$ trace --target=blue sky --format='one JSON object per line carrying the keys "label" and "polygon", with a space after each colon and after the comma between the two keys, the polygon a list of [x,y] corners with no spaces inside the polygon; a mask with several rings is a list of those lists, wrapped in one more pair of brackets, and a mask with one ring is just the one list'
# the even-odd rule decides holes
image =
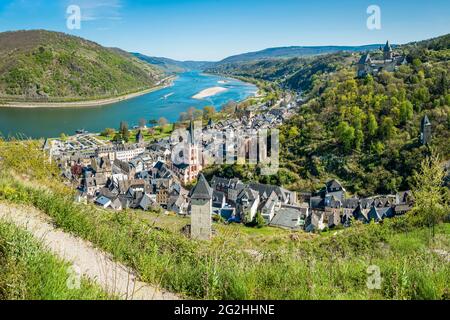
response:
{"label": "blue sky", "polygon": [[[150,55],[161,56],[182,60],[218,60],[234,54],[259,50],[270,47],[297,45],[358,45],[384,42],[388,39],[393,43],[404,43],[450,33],[450,0],[425,1],[421,0],[315,0],[311,1],[297,0],[82,0],[0,0],[0,31],[27,29],[45,29],[64,32],[87,38],[106,46],[113,46]],[[82,13],[81,30],[68,30],[66,26],[66,9],[71,4],[79,5]],[[366,26],[368,5],[378,5],[381,9],[382,30],[369,30]]]}

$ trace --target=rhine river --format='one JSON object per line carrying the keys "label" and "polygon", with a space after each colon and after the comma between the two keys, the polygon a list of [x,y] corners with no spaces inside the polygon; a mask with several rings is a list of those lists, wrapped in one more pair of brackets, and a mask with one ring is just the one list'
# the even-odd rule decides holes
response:
{"label": "rhine river", "polygon": [[[200,109],[211,104],[218,110],[230,100],[241,101],[253,95],[257,92],[256,86],[233,79],[192,71],[178,75],[172,86],[138,97],[106,106],[59,108],[0,108],[0,135],[7,137],[22,135],[26,137],[37,138],[57,137],[63,133],[71,135],[77,130],[84,129],[90,132],[101,132],[105,127],[118,128],[121,121],[127,121],[130,128],[138,124],[141,118],[148,120],[164,117],[170,122],[177,121],[181,112],[187,111],[191,106]],[[203,90],[214,87],[222,87],[228,89],[215,95],[200,100],[191,98]]]}

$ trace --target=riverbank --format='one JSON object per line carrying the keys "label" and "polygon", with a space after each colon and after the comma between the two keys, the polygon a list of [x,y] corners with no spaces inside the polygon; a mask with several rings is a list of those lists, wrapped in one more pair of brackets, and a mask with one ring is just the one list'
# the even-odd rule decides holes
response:
{"label": "riverbank", "polygon": [[172,85],[174,80],[176,79],[176,76],[172,76],[161,81],[162,85],[160,85],[137,92],[124,95],[116,97],[94,100],[79,101],[69,102],[28,102],[24,101],[0,102],[0,108],[62,108],[85,107],[104,106],[132,99],[146,94],[166,88]]}

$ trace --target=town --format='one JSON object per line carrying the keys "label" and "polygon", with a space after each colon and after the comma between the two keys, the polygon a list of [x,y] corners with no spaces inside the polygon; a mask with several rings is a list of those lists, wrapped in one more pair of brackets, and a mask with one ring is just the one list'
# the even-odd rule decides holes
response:
{"label": "town", "polygon": [[[258,133],[265,130],[275,130],[293,115],[304,102],[300,94],[286,94],[275,103],[264,103],[246,108],[245,113],[237,118],[227,118],[215,122],[211,119],[206,123],[190,121],[188,127],[171,136],[145,143],[143,132],[146,128],[141,125],[136,132],[135,143],[101,140],[98,135],[82,131],[67,139],[52,139],[46,141],[43,148],[60,167],[64,176],[77,190],[76,201],[86,203],[90,202],[106,209],[121,211],[126,209],[157,210],[191,218],[190,232],[193,239],[211,239],[213,216],[226,223],[260,224],[292,230],[317,231],[343,226],[348,228],[354,220],[366,223],[405,214],[412,209],[414,202],[412,192],[406,191],[391,195],[376,195],[366,198],[350,197],[343,185],[337,180],[330,181],[320,190],[310,190],[299,193],[287,190],[279,186],[256,183],[245,183],[236,178],[231,179],[215,176],[208,182],[201,171],[212,164],[221,164],[225,161],[266,161],[267,146],[262,144],[258,137]],[[424,145],[429,144],[432,136],[430,120],[426,117],[422,120],[420,142]],[[384,49],[385,58],[393,59],[391,46],[387,43]]]}

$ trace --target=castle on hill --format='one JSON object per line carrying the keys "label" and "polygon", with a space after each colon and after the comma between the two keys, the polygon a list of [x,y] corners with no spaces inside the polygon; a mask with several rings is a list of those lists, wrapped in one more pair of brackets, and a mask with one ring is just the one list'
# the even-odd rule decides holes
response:
{"label": "castle on hill", "polygon": [[407,64],[406,57],[402,55],[398,55],[392,48],[388,40],[386,45],[380,49],[383,53],[383,60],[377,60],[373,59],[369,53],[364,54],[361,58],[358,63],[358,71],[357,73],[358,77],[364,77],[368,75],[375,75],[383,71],[394,72],[399,66]]}

